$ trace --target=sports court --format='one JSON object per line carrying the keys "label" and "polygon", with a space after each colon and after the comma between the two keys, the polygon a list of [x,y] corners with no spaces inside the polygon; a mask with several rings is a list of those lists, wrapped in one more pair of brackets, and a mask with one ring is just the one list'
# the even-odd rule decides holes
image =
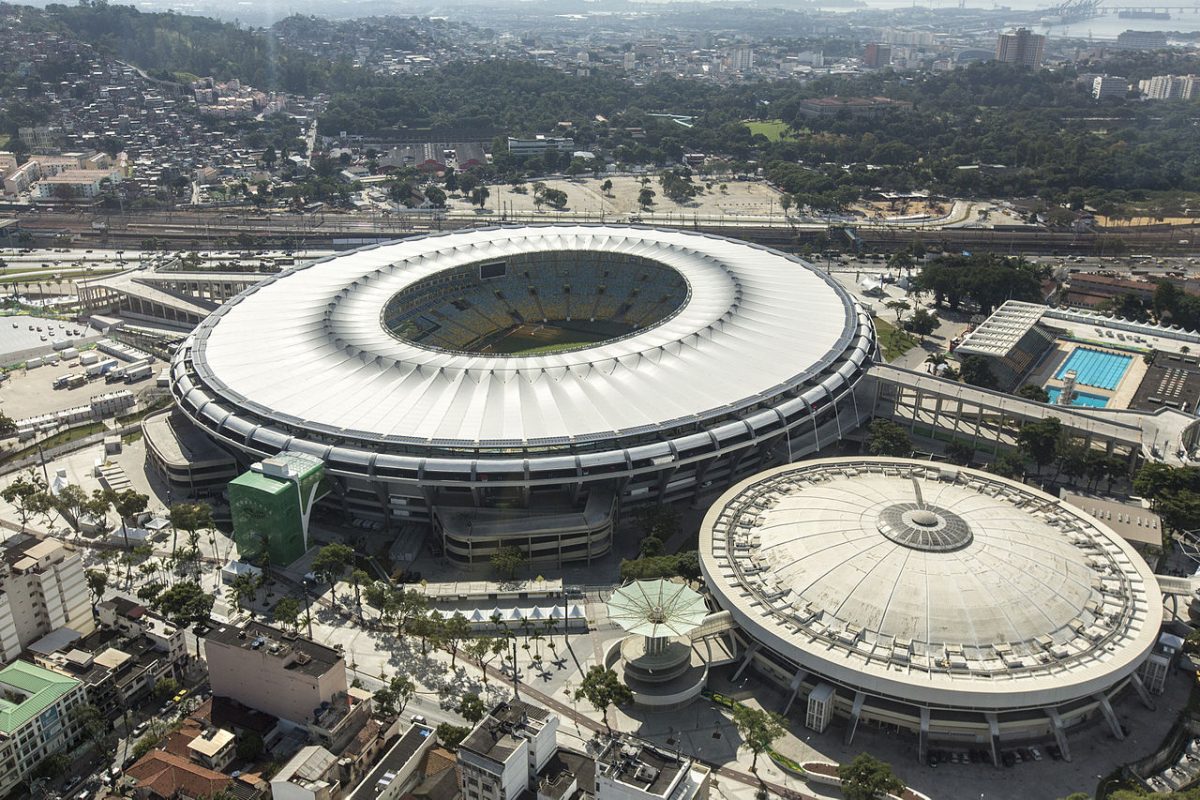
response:
{"label": "sports court", "polygon": [[1077,346],[1070,354],[1055,373],[1055,378],[1062,381],[1067,372],[1074,370],[1076,374],[1076,383],[1109,391],[1114,390],[1120,382],[1133,359],[1133,356]]}

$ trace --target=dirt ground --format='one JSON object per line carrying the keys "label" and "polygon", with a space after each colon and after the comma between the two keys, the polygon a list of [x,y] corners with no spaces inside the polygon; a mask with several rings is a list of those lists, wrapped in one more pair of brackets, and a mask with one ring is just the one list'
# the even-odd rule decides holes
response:
{"label": "dirt ground", "polygon": [[[712,217],[765,216],[774,215],[782,219],[782,209],[779,203],[780,193],[763,181],[713,181],[710,187],[700,175],[694,180],[703,192],[687,203],[679,204],[665,197],[657,177],[650,176],[649,188],[656,192],[653,205],[643,212],[637,201],[643,178],[635,176],[618,176],[609,178],[558,179],[545,181],[547,188],[564,191],[569,199],[565,210],[578,214],[610,215],[616,217],[676,215]],[[550,219],[557,213],[549,206],[544,204],[539,212],[535,204],[532,184],[525,184],[526,193],[520,193],[508,184],[490,186],[491,195],[486,204],[485,213],[539,213]],[[612,180],[611,192],[605,193],[600,188],[604,180]],[[466,201],[454,201],[454,208],[467,208]]]}

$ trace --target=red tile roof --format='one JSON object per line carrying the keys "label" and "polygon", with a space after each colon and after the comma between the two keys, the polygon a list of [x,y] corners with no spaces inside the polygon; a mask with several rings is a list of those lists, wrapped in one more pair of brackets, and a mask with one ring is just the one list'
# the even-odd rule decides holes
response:
{"label": "red tile roof", "polygon": [[147,790],[152,796],[172,800],[178,796],[197,798],[209,796],[228,789],[233,782],[228,776],[208,769],[167,751],[152,750],[127,770],[125,775],[135,779],[137,788]]}

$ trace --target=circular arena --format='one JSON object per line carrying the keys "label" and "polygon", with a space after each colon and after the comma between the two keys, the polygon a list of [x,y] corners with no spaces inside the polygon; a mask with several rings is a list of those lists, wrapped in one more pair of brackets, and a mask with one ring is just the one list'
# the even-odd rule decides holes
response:
{"label": "circular arena", "polygon": [[289,449],[321,458],[334,482],[333,498],[346,512],[394,527],[408,523],[432,524],[446,556],[459,563],[486,561],[503,546],[519,546],[531,561],[587,560],[608,551],[618,510],[628,504],[689,500],[763,468],[815,451],[855,429],[870,411],[853,396],[877,351],[869,315],[830,278],[799,259],[765,248],[702,234],[631,227],[573,225],[487,228],[408,239],[304,264],[254,286],[219,308],[179,347],[172,364],[172,390],[179,409],[211,437],[249,462]]}
{"label": "circular arena", "polygon": [[1145,694],[1136,673],[1154,648],[1162,621],[1161,597],[1155,578],[1143,559],[1109,527],[1041,491],[979,471],[907,459],[820,459],[773,468],[733,486],[710,509],[700,531],[701,566],[709,591],[737,623],[748,663],[790,690],[789,706],[802,701],[807,725],[822,732],[835,716],[846,719],[846,741],[864,724],[917,733],[922,759],[932,738],[987,749],[994,760],[1000,742],[1054,737],[1069,759],[1066,730],[1087,720],[1106,718],[1123,739],[1110,700],[1130,683]]}

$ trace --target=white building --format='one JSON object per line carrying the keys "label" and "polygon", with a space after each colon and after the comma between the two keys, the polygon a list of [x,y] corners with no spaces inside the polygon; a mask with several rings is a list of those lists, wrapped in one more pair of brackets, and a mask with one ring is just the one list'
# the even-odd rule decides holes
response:
{"label": "white building", "polygon": [[1181,76],[1171,75],[1159,75],[1139,82],[1139,90],[1147,99],[1156,100],[1190,100],[1200,95],[1200,78],[1194,75]]}
{"label": "white building", "polygon": [[274,800],[333,800],[334,796],[340,794],[341,784],[338,778],[337,756],[317,744],[301,748],[271,779],[271,795]]}
{"label": "white building", "polygon": [[507,144],[510,153],[515,156],[522,156],[539,155],[549,150],[555,150],[561,152],[570,152],[574,150],[574,139],[567,137],[558,137],[539,134],[531,138],[508,137]]}
{"label": "white building", "polygon": [[0,671],[0,794],[8,794],[36,767],[48,756],[66,750],[80,738],[78,728],[73,722],[78,708],[85,703],[85,691],[82,683],[74,678],[18,660]]}
{"label": "white building", "polygon": [[168,653],[171,663],[179,663],[187,657],[187,645],[184,630],[174,625],[164,618],[123,597],[116,597],[98,604],[96,609],[98,621],[102,627],[116,630],[126,637],[133,638],[144,636],[152,642],[156,650]]}
{"label": "white building", "polygon": [[103,182],[108,181],[115,184],[121,180],[120,170],[80,169],[66,169],[56,174],[41,178],[32,188],[32,196],[36,199],[62,199],[67,200],[96,198],[104,189]]}
{"label": "white building", "polygon": [[458,753],[460,789],[465,800],[513,800],[536,784],[538,773],[555,753],[558,717],[545,709],[515,700],[498,707],[481,721],[460,745]]}
{"label": "white building", "polygon": [[[414,723],[379,760],[350,796],[348,800],[398,800],[410,792],[421,780],[420,767],[427,752],[433,748],[437,740],[432,728]],[[281,798],[278,794],[273,795],[274,800],[310,800],[294,792]]]}
{"label": "white building", "polygon": [[13,660],[29,645],[60,627],[68,627],[83,635],[95,630],[83,566],[79,554],[54,540],[41,540],[29,535],[15,535],[0,546],[0,656],[6,662]]}
{"label": "white building", "polygon": [[1095,99],[1099,100],[1116,97],[1124,97],[1130,88],[1128,82],[1124,77],[1103,75],[1095,77],[1092,87],[1092,94]]}
{"label": "white building", "polygon": [[701,800],[708,796],[711,771],[708,767],[689,758],[659,750],[641,741],[614,737],[608,741],[596,760],[596,800]]}

